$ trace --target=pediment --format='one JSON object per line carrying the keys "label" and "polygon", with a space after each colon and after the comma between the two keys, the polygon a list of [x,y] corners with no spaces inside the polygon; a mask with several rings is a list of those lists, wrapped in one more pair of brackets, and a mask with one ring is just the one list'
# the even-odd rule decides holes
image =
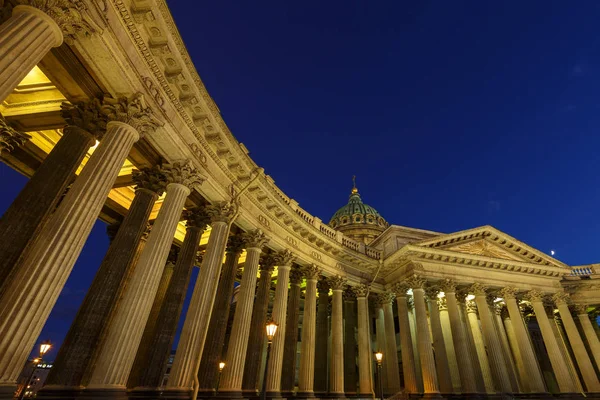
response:
{"label": "pediment", "polygon": [[456,245],[451,247],[445,248],[445,250],[474,255],[478,255],[483,256],[521,262],[528,261],[522,257],[519,257],[500,247],[491,243],[484,239],[478,240]]}

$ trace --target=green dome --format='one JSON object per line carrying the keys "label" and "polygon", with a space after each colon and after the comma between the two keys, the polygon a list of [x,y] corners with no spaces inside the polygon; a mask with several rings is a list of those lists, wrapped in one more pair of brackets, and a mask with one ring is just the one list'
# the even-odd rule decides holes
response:
{"label": "green dome", "polygon": [[385,229],[389,225],[381,215],[372,207],[363,203],[357,189],[353,187],[348,203],[337,211],[330,220],[329,226],[335,229],[346,226],[355,225],[364,225],[378,227]]}

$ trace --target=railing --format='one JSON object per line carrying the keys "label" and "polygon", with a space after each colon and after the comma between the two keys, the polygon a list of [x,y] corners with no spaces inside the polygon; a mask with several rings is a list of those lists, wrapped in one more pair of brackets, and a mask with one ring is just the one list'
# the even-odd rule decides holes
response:
{"label": "railing", "polygon": [[373,258],[379,260],[381,257],[381,253],[380,251],[370,247],[366,247],[366,254],[368,257]]}
{"label": "railing", "polygon": [[352,240],[346,237],[343,237],[342,242],[343,245],[353,250],[358,251],[359,251],[360,246],[359,243]]}
{"label": "railing", "polygon": [[322,223],[321,223],[319,227],[320,231],[329,237],[335,240],[336,240],[337,234],[335,230],[326,225]]}
{"label": "railing", "polygon": [[313,217],[309,214],[303,210],[299,207],[295,209],[296,213],[307,222],[312,225],[313,223]]}
{"label": "railing", "polygon": [[592,266],[587,266],[585,267],[575,267],[571,268],[571,274],[569,275],[576,276],[588,276],[596,273]]}

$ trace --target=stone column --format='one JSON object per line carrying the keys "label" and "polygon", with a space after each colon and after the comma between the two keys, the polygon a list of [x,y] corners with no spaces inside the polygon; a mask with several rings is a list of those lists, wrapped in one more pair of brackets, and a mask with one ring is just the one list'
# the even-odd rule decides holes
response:
{"label": "stone column", "polygon": [[478,392],[483,393],[487,392],[483,375],[477,352],[473,335],[471,331],[467,316],[466,303],[466,299],[468,296],[468,292],[466,288],[462,288],[457,290],[455,295],[458,303],[460,318],[464,329],[474,374],[476,385]]}
{"label": "stone column", "polygon": [[552,367],[555,376],[561,393],[575,393],[578,391],[572,379],[566,362],[561,350],[546,313],[543,302],[543,294],[535,289],[526,294],[526,297],[530,302],[534,310],[536,317]]}
{"label": "stone column", "polygon": [[421,363],[424,391],[424,398],[440,398],[439,389],[435,363],[433,354],[432,343],[428,324],[424,290],[426,281],[420,277],[415,275],[408,281],[408,285],[413,288],[413,295],[415,306],[417,329],[417,335],[419,354],[421,359]]}
{"label": "stone column", "polygon": [[[430,286],[425,289],[428,301],[428,306],[435,356],[436,367],[440,389],[441,393],[452,393],[453,389],[446,350],[440,316],[438,301],[439,286]],[[411,361],[403,359],[403,364]],[[401,338],[402,336],[402,324],[401,326]],[[405,371],[405,382],[407,375]],[[399,304],[399,314],[400,312],[400,301]],[[411,368],[414,374],[414,369]]]}
{"label": "stone column", "polygon": [[[376,309],[376,346],[377,346],[375,350],[383,353],[387,353],[387,347],[385,329],[385,323],[383,306],[379,300],[379,296],[375,297]],[[387,394],[392,394],[388,387],[387,373],[387,369],[382,366],[379,371],[382,376],[382,386],[383,391]]]}
{"label": "stone column", "polygon": [[[9,284],[9,277],[11,273],[17,266],[17,261],[36,236],[56,207],[68,186],[75,179],[75,173],[87,152],[94,143],[96,138],[101,138],[106,128],[106,117],[100,113],[100,103],[96,100],[85,103],[78,103],[74,105],[63,103],[61,114],[68,124],[63,129],[63,135],[25,186],[0,219],[0,295],[5,291]],[[5,126],[3,122],[0,132],[17,132]]]}
{"label": "stone column", "polygon": [[328,392],[328,349],[329,327],[328,315],[329,299],[329,293],[330,287],[328,282],[324,277],[317,282],[318,296],[317,317],[316,321],[315,356],[314,381],[314,393],[319,397]]}
{"label": "stone column", "polygon": [[519,380],[517,375],[516,364],[509,346],[507,336],[501,318],[501,304],[494,301],[497,297],[496,293],[489,293],[487,296],[487,300],[494,324],[502,349],[502,353],[513,392],[514,394],[522,391]]}
{"label": "stone column", "polygon": [[27,141],[31,139],[31,136],[25,133],[19,131],[15,129],[8,125],[8,124],[0,113],[0,156],[3,154],[9,153],[15,149],[24,145]]}
{"label": "stone column", "polygon": [[320,271],[314,264],[303,269],[306,280],[306,287],[304,309],[301,344],[299,382],[297,397],[308,398],[314,398],[313,384],[314,382],[315,358],[315,345],[316,315],[317,281]]}
{"label": "stone column", "polygon": [[127,214],[116,233],[80,308],[61,347],[46,381],[43,391],[47,393],[66,390],[77,390],[84,383],[82,379],[96,352],[98,343],[114,309],[128,275],[135,265],[133,262],[142,237],[147,228],[147,222],[155,202],[163,192],[167,183],[166,176],[156,167],[134,172],[133,179],[137,186],[134,198]]}
{"label": "stone column", "polygon": [[197,375],[205,341],[224,255],[231,225],[237,214],[238,205],[233,202],[218,202],[207,206],[206,210],[210,218],[211,231],[200,271],[193,291],[168,382],[166,387],[171,393],[179,391],[186,392],[192,389],[194,379]]}
{"label": "stone column", "polygon": [[303,278],[303,271],[299,268],[292,268],[290,272],[290,286],[287,309],[284,350],[282,371],[281,390],[283,397],[293,396],[295,386],[296,368],[296,362],[299,324],[301,285]]}
{"label": "stone column", "polygon": [[524,384],[527,390],[534,393],[545,393],[546,391],[544,380],[542,375],[533,349],[531,343],[528,332],[521,315],[516,299],[517,290],[513,287],[504,287],[500,293],[504,300],[515,332],[517,345],[521,356],[524,368],[527,373],[527,382]]}
{"label": "stone column", "polygon": [[166,195],[143,252],[131,276],[112,320],[89,382],[88,389],[102,391],[125,390],[127,382],[158,288],[160,280],[185,202],[194,185],[202,182],[190,161],[186,163],[175,163],[162,168],[169,181],[166,191]]}
{"label": "stone column", "polygon": [[199,390],[202,395],[211,395],[214,393],[217,383],[219,371],[218,367],[223,358],[226,354],[224,350],[226,331],[230,315],[232,315],[230,308],[238,264],[239,259],[245,245],[241,234],[235,234],[229,237],[226,252],[225,264],[222,269],[221,276],[218,283],[217,294],[213,307],[203,353],[198,374],[199,384]]}
{"label": "stone column", "polygon": [[339,276],[334,276],[329,279],[330,284],[333,292],[332,301],[331,328],[331,360],[329,397],[340,398],[344,398],[344,372],[343,332],[342,297],[342,293],[347,282],[346,278]]}
{"label": "stone column", "polygon": [[485,386],[487,393],[494,393],[494,384],[485,347],[483,338],[478,319],[476,305],[473,300],[467,300],[466,305],[467,317],[471,332],[473,336],[475,347]]}
{"label": "stone column", "polygon": [[227,396],[242,398],[242,383],[253,307],[259,261],[263,246],[265,246],[268,240],[260,229],[244,233],[244,240],[246,244],[247,255],[237,300],[236,311],[234,315],[225,363],[226,367],[222,375],[220,392]]}
{"label": "stone column", "polygon": [[444,291],[446,299],[452,334],[453,342],[457,360],[460,379],[461,381],[462,393],[468,395],[478,392],[475,379],[475,375],[471,361],[466,335],[463,324],[460,318],[460,314],[456,297],[456,282],[447,278],[442,283],[441,289]]}
{"label": "stone column", "polygon": [[357,297],[357,301],[358,319],[357,323],[358,327],[358,358],[359,380],[359,397],[364,398],[371,398],[374,396],[372,370],[371,371],[372,359],[370,341],[369,314],[367,297],[369,293],[369,287],[363,284],[353,287]]}
{"label": "stone column", "polygon": [[[518,342],[511,318],[510,318],[507,307],[502,307],[500,318],[501,318],[512,355],[515,362],[517,371],[519,375],[519,379],[522,391],[526,392],[529,391],[528,386],[528,370],[525,369],[523,358],[520,351]],[[539,370],[543,377],[542,369]],[[533,350],[533,341],[531,344]]]}
{"label": "stone column", "polygon": [[386,370],[387,382],[387,390],[392,395],[400,392],[400,380],[398,364],[397,350],[395,330],[392,305],[392,302],[395,297],[395,294],[391,292],[385,292],[378,295],[378,300],[383,310],[384,315],[385,337],[385,344],[383,366]]}
{"label": "stone column", "polygon": [[469,291],[475,295],[475,300],[479,314],[483,335],[485,345],[488,351],[488,355],[491,369],[497,391],[504,393],[512,393],[512,388],[504,360],[503,351],[497,333],[491,313],[487,303],[486,294],[486,288],[481,284],[475,283]]}
{"label": "stone column", "polygon": [[260,260],[260,278],[254,304],[253,312],[250,326],[249,341],[246,355],[246,359],[242,386],[244,397],[249,397],[257,395],[258,383],[261,367],[264,363],[263,360],[266,341],[266,333],[265,328],[267,320],[267,315],[271,282],[271,278],[274,268],[275,262],[274,257],[270,254],[263,254]]}
{"label": "stone column", "polygon": [[587,305],[576,305],[574,308],[578,317],[587,341],[589,347],[597,367],[600,368],[600,342],[593,327],[587,312]]}
{"label": "stone column", "polygon": [[272,343],[271,352],[267,367],[266,393],[269,398],[280,398],[280,390],[284,347],[285,339],[285,322],[287,310],[287,303],[290,267],[295,258],[291,252],[286,250],[276,254],[276,264],[278,268],[277,283],[275,294],[275,298],[273,306],[272,317],[273,322],[277,323],[279,327]]}
{"label": "stone column", "polygon": [[590,358],[575,324],[567,304],[569,297],[567,293],[559,292],[553,295],[553,299],[559,311],[566,332],[578,366],[588,392],[600,392],[600,385],[598,378],[591,362]]}
{"label": "stone column", "polygon": [[355,310],[356,306],[356,294],[352,287],[347,287],[343,294],[344,304],[344,378],[344,389],[346,394],[352,396],[356,395],[357,391],[356,362],[356,351],[357,343],[355,335],[355,331],[357,324],[356,314]]}
{"label": "stone column", "polygon": [[[31,350],[74,265],[93,226],[117,175],[135,141],[139,139],[141,132],[156,128],[157,124],[151,118],[151,111],[143,106],[143,101],[135,96],[132,102],[125,102],[125,108],[134,104],[138,106],[127,114],[129,124],[122,122],[110,122],[106,134],[67,194],[38,235],[14,272],[14,278],[0,298],[0,347],[3,351],[0,355],[0,386],[10,386],[14,385]],[[107,105],[104,110],[110,114],[111,108]],[[35,312],[24,312],[24,310],[35,310]]]}
{"label": "stone column", "polygon": [[457,393],[461,391],[461,385],[457,360],[455,352],[452,333],[450,325],[450,321],[447,304],[446,297],[442,296],[437,298],[438,310],[440,317],[440,321],[442,328],[444,345],[445,345],[449,368],[449,373],[451,380],[453,390],[452,391]]}
{"label": "stone column", "polygon": [[[155,391],[161,385],[182,310],[190,278],[194,265],[199,265],[198,246],[202,235],[207,226],[209,219],[207,212],[203,206],[189,211],[184,211],[183,215],[187,222],[186,227],[186,234],[167,289],[156,318],[155,327],[146,342],[142,338],[142,343],[138,352],[145,351],[145,356],[140,362],[139,367],[141,371],[139,381],[130,383],[129,387],[136,387],[136,391]],[[149,343],[145,349],[141,346],[145,343]]]}

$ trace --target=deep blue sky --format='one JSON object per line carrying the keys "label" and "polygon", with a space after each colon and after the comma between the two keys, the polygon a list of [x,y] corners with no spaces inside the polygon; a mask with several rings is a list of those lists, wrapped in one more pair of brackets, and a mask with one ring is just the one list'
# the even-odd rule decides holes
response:
{"label": "deep blue sky", "polygon": [[[598,184],[600,132],[600,4],[584,0],[574,5],[560,1],[502,2],[474,1],[456,2],[406,1],[196,2],[173,0],[168,3],[202,79],[237,139],[248,147],[254,160],[272,176],[281,189],[309,212],[325,220],[346,203],[354,174],[363,200],[380,211],[390,223],[445,232],[450,232],[490,224],[545,252],[556,250],[556,258],[573,265],[599,261],[597,209],[600,199]],[[107,242],[103,224],[98,222],[42,336],[60,342],[106,250]],[[4,166],[0,170],[5,196],[0,197],[0,209],[5,209],[25,181]]]}

